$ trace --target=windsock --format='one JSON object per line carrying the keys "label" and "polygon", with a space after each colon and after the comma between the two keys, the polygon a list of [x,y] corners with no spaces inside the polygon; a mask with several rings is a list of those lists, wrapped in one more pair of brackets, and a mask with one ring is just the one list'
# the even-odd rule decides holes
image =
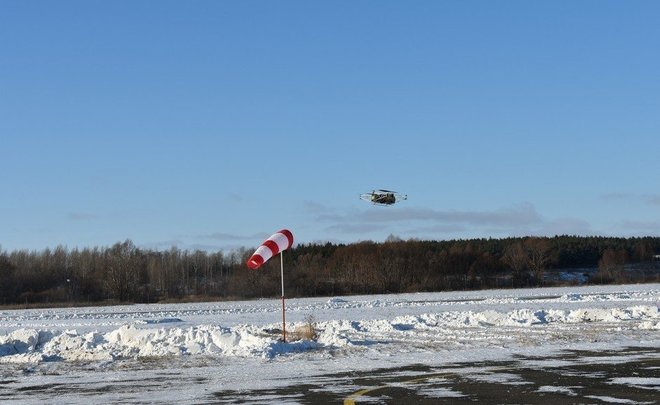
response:
{"label": "windsock", "polygon": [[291,247],[293,243],[293,235],[289,230],[284,229],[271,236],[265,241],[262,244],[249,259],[247,262],[247,266],[251,269],[257,269],[272,257],[285,250]]}

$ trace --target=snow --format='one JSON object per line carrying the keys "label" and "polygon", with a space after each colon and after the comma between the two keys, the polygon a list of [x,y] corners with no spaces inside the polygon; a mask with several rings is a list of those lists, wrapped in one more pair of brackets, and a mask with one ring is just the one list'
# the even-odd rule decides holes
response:
{"label": "snow", "polygon": [[459,398],[467,396],[462,393],[454,391],[450,389],[446,388],[436,388],[434,389],[424,389],[420,390],[420,394],[427,397],[432,398]]}
{"label": "snow", "polygon": [[660,390],[660,377],[656,378],[627,377],[620,377],[611,379],[611,384],[617,384],[630,385],[643,388],[649,389]]}
{"label": "snow", "polygon": [[[163,304],[33,310],[0,310],[0,372],[20,368],[26,373],[41,367],[55,368],[60,375],[86,379],[96,385],[109,378],[108,369],[147,374],[157,369],[177,370],[193,378],[198,369],[210,368],[225,389],[245,390],[286,385],[289,378],[302,375],[315,376],[335,372],[424,364],[432,365],[511,358],[518,355],[535,356],[568,350],[618,350],[629,346],[660,348],[660,284],[566,287],[559,288],[380,295],[290,299],[286,301],[287,331],[291,332],[311,321],[315,324],[319,339],[282,342],[273,330],[281,328],[281,301],[274,299],[247,301],[183,304]],[[526,384],[516,376],[464,369],[482,379],[507,384]],[[162,401],[195,399],[195,393],[183,387],[176,392],[163,393]],[[610,383],[657,388],[659,381],[619,378]],[[463,394],[439,388],[424,393],[429,396],[454,396]],[[547,387],[542,392],[563,391],[570,394],[571,387]],[[598,397],[604,402],[616,399]],[[255,379],[254,374],[269,377]]]}
{"label": "snow", "polygon": [[565,387],[545,386],[541,386],[537,391],[537,392],[542,393],[562,393],[569,396],[575,396],[577,395],[574,390],[570,387]]}
{"label": "snow", "polygon": [[585,397],[588,398],[599,400],[606,403],[623,404],[652,404],[655,402],[640,402],[631,400],[612,397],[606,396],[600,396],[590,395]]}

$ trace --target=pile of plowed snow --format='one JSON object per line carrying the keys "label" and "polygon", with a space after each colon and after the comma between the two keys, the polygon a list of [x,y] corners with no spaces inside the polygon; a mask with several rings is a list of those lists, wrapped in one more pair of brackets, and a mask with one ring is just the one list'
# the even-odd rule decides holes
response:
{"label": "pile of plowed snow", "polygon": [[[660,330],[660,315],[657,305],[636,305],[631,307],[558,309],[515,309],[504,312],[493,309],[478,311],[445,311],[417,314],[406,314],[405,307],[395,312],[391,318],[356,320],[342,319],[315,322],[318,338],[313,341],[300,340],[282,343],[278,334],[265,332],[278,324],[221,326],[217,325],[198,325],[187,327],[164,327],[160,325],[177,325],[178,318],[166,318],[161,321],[134,321],[107,332],[92,331],[79,333],[73,329],[64,330],[27,328],[19,328],[0,336],[0,363],[36,363],[48,361],[110,361],[127,358],[193,355],[270,357],[283,354],[311,350],[331,350],[380,345],[387,346],[394,344],[409,348],[424,346],[442,350],[458,343],[482,347],[507,340],[506,335],[542,339],[536,343],[551,342],[553,334],[574,333],[583,325],[592,335],[600,330],[604,334],[611,330]],[[288,326],[293,329],[304,324],[298,321]],[[332,298],[331,304],[342,305],[346,303]]]}

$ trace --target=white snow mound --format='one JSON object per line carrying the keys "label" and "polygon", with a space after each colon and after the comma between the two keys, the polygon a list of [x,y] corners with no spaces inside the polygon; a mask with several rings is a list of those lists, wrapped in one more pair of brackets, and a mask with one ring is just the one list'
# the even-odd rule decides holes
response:
{"label": "white snow mound", "polygon": [[[565,324],[601,324],[636,330],[660,330],[660,315],[657,306],[639,305],[633,307],[562,309],[514,309],[504,312],[494,310],[474,311],[448,311],[411,315],[401,314],[388,319],[346,320],[329,320],[316,323],[319,338],[315,341],[280,342],[279,335],[265,332],[269,326],[239,325],[230,328],[216,325],[202,325],[187,327],[167,327],[153,328],[153,323],[133,322],[104,333],[94,331],[80,334],[74,329],[57,330],[21,328],[0,336],[0,363],[37,363],[47,361],[111,361],[129,358],[195,355],[247,357],[269,357],[310,350],[348,349],[402,342],[422,346],[435,345],[436,350],[458,342],[457,333],[462,335],[461,344],[488,345],[499,339],[504,342],[510,329],[534,331],[539,328],[551,328]],[[342,306],[344,301],[334,300],[329,304]]]}

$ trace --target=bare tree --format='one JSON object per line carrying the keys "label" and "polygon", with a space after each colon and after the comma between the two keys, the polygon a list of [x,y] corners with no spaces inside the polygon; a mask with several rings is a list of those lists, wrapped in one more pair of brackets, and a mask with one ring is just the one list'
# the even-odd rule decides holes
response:
{"label": "bare tree", "polygon": [[15,299],[16,291],[14,280],[14,274],[15,266],[13,266],[8,256],[1,251],[0,252],[0,303],[4,304],[11,302]]}
{"label": "bare tree", "polygon": [[548,240],[544,238],[535,238],[529,238],[525,241],[525,245],[528,255],[528,267],[532,272],[536,280],[537,284],[542,285],[544,273],[551,261],[551,252],[552,246]]}
{"label": "bare tree", "polygon": [[517,242],[506,247],[506,248],[501,259],[505,265],[509,267],[512,271],[512,276],[515,283],[522,283],[524,273],[527,269],[528,263],[528,256],[526,250],[521,242]]}
{"label": "bare tree", "polygon": [[122,243],[117,243],[106,253],[107,267],[107,276],[106,280],[107,286],[114,298],[120,301],[126,301],[133,296],[136,290],[138,281],[138,272],[135,265],[136,260],[136,248],[131,240],[127,240]]}
{"label": "bare tree", "polygon": [[615,249],[609,248],[604,251],[602,256],[598,263],[598,275],[601,282],[605,282],[616,281],[621,279],[624,266],[627,260],[627,252],[622,249]]}

